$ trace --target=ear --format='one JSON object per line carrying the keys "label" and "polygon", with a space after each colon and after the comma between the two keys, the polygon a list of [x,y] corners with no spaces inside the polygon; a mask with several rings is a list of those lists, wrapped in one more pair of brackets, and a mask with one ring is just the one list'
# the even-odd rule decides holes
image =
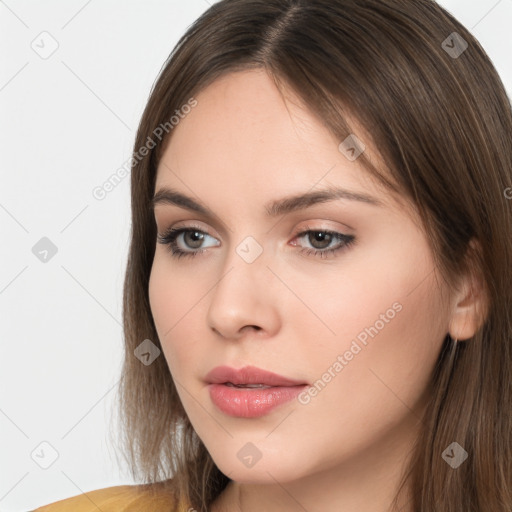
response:
{"label": "ear", "polygon": [[452,338],[459,340],[466,340],[472,337],[484,323],[488,310],[488,300],[487,293],[483,277],[476,270],[478,261],[477,256],[481,249],[480,244],[473,238],[469,244],[466,256],[468,263],[468,272],[460,278],[458,289],[453,295],[452,302],[452,313],[449,324],[449,333]]}

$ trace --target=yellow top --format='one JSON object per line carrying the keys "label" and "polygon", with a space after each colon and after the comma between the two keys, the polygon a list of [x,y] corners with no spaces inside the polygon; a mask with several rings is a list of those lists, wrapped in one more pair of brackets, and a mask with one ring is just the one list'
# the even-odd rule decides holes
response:
{"label": "yellow top", "polygon": [[37,508],[34,512],[96,512],[100,511],[105,512],[192,512],[193,508],[188,506],[184,503],[176,504],[175,500],[168,492],[151,490],[150,486],[132,485],[122,485],[88,492]]}

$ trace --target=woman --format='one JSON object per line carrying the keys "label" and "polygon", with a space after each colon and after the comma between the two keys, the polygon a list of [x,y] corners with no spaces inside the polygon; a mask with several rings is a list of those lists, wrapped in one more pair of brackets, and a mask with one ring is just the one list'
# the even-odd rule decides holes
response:
{"label": "woman", "polygon": [[132,236],[124,292],[125,358],[120,400],[129,464],[146,485],[106,488],[38,509],[43,512],[65,510],[158,510],[237,511],[351,510],[421,512],[462,510],[503,512],[512,510],[512,321],[512,115],[510,102],[491,62],[472,35],[440,6],[429,0],[221,0],[196,21],[179,42],[157,80],[140,123],[132,162]]}

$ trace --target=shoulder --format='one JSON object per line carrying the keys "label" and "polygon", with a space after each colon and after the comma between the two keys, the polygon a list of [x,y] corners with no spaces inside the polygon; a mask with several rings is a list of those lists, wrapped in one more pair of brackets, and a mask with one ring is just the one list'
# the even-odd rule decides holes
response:
{"label": "shoulder", "polygon": [[158,487],[153,484],[143,485],[124,485],[95,490],[87,492],[40,507],[31,512],[96,512],[100,510],[104,512],[139,512],[143,510],[147,512],[159,512],[164,509],[173,512],[185,512],[189,509],[185,503],[179,504],[169,490]]}

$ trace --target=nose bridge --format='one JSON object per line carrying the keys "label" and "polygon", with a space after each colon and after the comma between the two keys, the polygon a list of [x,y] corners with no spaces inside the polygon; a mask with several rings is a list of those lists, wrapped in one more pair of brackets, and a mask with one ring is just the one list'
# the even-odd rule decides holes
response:
{"label": "nose bridge", "polygon": [[222,268],[221,276],[212,293],[208,316],[208,323],[226,337],[235,336],[238,331],[247,325],[255,326],[266,329],[271,329],[271,324],[274,316],[271,311],[273,307],[269,300],[269,294],[268,279],[271,274],[267,268],[268,261],[262,244],[251,236],[245,236],[240,243],[231,246]]}
{"label": "nose bridge", "polygon": [[236,297],[225,297],[231,300],[235,298],[242,302],[254,295],[265,278],[265,273],[269,271],[266,267],[266,260],[263,247],[253,236],[246,236],[238,243],[231,246],[225,260],[222,271],[222,277],[218,283],[214,292],[217,297],[227,294],[230,295],[233,293],[237,295]]}

